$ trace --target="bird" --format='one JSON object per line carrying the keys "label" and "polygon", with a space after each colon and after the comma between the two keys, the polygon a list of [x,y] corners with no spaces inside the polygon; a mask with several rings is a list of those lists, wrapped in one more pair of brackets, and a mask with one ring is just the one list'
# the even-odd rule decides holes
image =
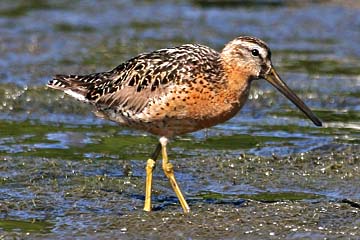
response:
{"label": "bird", "polygon": [[46,84],[49,88],[60,90],[80,101],[93,105],[95,115],[114,122],[126,127],[144,131],[159,137],[159,141],[153,153],[146,163],[146,173],[144,211],[152,211],[151,199],[153,172],[157,159],[161,151],[162,159],[162,168],[172,187],[180,203],[184,213],[190,213],[189,206],[176,180],[173,166],[168,159],[167,148],[169,140],[177,136],[208,128],[226,121],[237,114],[248,98],[251,82],[262,78],[271,84],[294,104],[317,126],[322,126],[322,122],[310,109],[288,86],[279,76],[272,64],[270,47],[262,40],[251,36],[239,36],[227,43],[221,51],[217,51],[207,46],[199,44],[185,44],[180,46],[161,49],[141,54],[126,61],[109,71],[83,75],[56,75]]}

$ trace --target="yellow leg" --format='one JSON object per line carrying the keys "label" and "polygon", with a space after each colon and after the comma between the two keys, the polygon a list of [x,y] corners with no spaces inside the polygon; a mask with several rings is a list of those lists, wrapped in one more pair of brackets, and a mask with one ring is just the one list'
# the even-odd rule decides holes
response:
{"label": "yellow leg", "polygon": [[153,170],[155,166],[155,162],[153,159],[149,159],[147,160],[146,171],[146,181],[145,198],[144,211],[151,211],[151,199],[152,181],[152,176]]}
{"label": "yellow leg", "polygon": [[169,162],[166,149],[166,145],[168,141],[166,137],[161,137],[160,140],[161,145],[162,149],[162,156],[163,158],[162,163],[162,167],[165,174],[169,180],[172,187],[178,198],[183,209],[184,213],[189,213],[190,209],[176,181],[174,174],[173,165]]}
{"label": "yellow leg", "polygon": [[155,161],[157,158],[159,154],[161,147],[161,146],[159,143],[156,149],[151,158],[147,160],[146,171],[146,177],[145,196],[144,211],[151,211],[151,201],[152,183],[152,177],[153,171],[155,167]]}

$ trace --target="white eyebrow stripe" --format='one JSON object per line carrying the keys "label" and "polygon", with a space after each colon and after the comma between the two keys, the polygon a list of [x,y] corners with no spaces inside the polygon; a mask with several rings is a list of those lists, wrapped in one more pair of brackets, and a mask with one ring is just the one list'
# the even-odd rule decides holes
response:
{"label": "white eyebrow stripe", "polygon": [[251,51],[253,49],[257,49],[259,52],[262,58],[264,59],[268,56],[267,55],[268,50],[259,45],[255,43],[247,42],[242,42],[242,45],[247,48]]}

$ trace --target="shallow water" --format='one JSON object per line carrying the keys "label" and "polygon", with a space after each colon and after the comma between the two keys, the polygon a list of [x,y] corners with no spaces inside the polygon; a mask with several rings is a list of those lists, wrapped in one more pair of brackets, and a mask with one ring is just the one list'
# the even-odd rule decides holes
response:
{"label": "shallow water", "polygon": [[[110,238],[133,239],[166,237],[172,234],[176,239],[247,238],[295,239],[356,238],[360,233],[359,212],[360,190],[359,180],[360,106],[360,5],[355,1],[225,1],[133,1],[47,1],[43,0],[15,1],[0,1],[0,238],[26,237],[41,238]],[[238,115],[226,123],[212,128],[176,138],[171,143],[170,157],[175,166],[177,177],[193,211],[190,215],[184,216],[160,168],[155,171],[153,202],[156,210],[150,214],[141,212],[144,194],[145,161],[156,145],[157,137],[121,127],[93,116],[90,107],[75,101],[59,92],[47,89],[44,85],[55,73],[88,73],[110,69],[138,53],[191,42],[201,43],[220,50],[224,44],[238,35],[254,35],[267,41],[271,48],[274,65],[284,80],[314,111],[324,121],[324,128],[316,127],[284,97],[263,80],[254,83],[247,103]]]}

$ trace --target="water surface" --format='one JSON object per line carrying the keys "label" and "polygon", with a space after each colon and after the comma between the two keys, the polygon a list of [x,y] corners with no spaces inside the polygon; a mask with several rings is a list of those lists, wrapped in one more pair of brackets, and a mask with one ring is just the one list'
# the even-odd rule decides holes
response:
{"label": "water surface", "polygon": [[[308,239],[321,239],[327,237],[353,237],[360,234],[358,218],[360,195],[359,177],[360,107],[360,7],[357,1],[340,2],[310,1],[113,1],[5,1],[0,3],[0,236],[6,238],[30,236],[41,238],[110,238],[116,236],[125,239],[166,237],[170,232],[178,239],[240,238],[257,239],[261,236],[268,238]],[[92,108],[43,86],[56,73],[89,73],[108,70],[137,54],[161,48],[188,43],[200,43],[220,50],[228,41],[240,35],[253,35],[265,40],[271,46],[274,65],[284,80],[314,111],[324,121],[324,128],[316,127],[284,97],[264,81],[255,81],[249,99],[240,113],[227,122],[209,129],[176,138],[171,143],[170,157],[175,166],[178,180],[194,212],[188,216],[184,216],[159,166],[156,170],[154,182],[154,212],[150,214],[141,212],[144,194],[145,161],[157,143],[157,138],[145,133],[121,127],[113,123],[96,118],[91,112]]]}

